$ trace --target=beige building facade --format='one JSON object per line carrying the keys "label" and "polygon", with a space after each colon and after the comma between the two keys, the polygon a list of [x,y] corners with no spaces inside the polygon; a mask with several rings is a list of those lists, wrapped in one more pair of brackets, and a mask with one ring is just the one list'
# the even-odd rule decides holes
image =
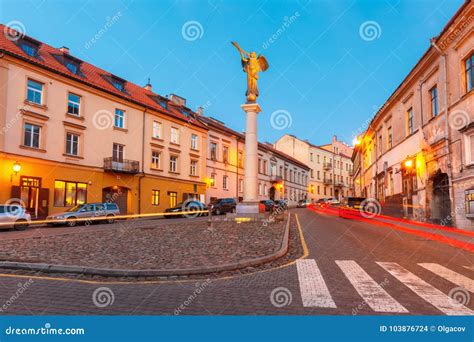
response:
{"label": "beige building facade", "polygon": [[351,159],[352,153],[352,148],[341,142],[334,136],[330,144],[317,146],[305,140],[301,140],[294,136],[286,134],[276,141],[275,148],[289,155],[305,164],[310,168],[309,172],[308,189],[308,199],[315,201],[319,199],[332,197],[340,200],[344,197],[351,196],[353,192],[352,177],[352,163]]}
{"label": "beige building facade", "polygon": [[[150,84],[140,87],[72,56],[67,48],[57,49],[26,36],[17,36],[11,30],[11,36],[2,34],[0,40],[0,81],[4,86],[0,88],[0,166],[3,171],[0,177],[0,202],[20,201],[35,218],[42,218],[86,202],[116,201],[123,214],[132,214],[160,212],[172,205],[190,197],[205,198],[205,168],[207,137],[206,127],[193,119],[194,114],[176,96],[162,97],[152,91]],[[7,32],[4,26],[0,26],[1,33]]]}
{"label": "beige building facade", "polygon": [[474,135],[473,127],[474,111],[474,67],[474,7],[472,1],[466,1],[438,36],[431,40],[429,48],[395,91],[375,115],[365,133],[361,135],[353,156],[355,167],[354,179],[356,192],[360,196],[376,198],[382,203],[383,210],[389,214],[425,220],[472,230],[474,226],[474,172],[472,168]]}

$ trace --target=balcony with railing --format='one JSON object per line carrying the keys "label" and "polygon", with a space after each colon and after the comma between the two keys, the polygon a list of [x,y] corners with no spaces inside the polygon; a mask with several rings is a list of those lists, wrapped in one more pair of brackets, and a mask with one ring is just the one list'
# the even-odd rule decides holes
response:
{"label": "balcony with railing", "polygon": [[281,182],[283,179],[284,178],[280,175],[270,175],[270,181],[273,182]]}
{"label": "balcony with railing", "polygon": [[323,165],[323,169],[326,170],[331,170],[332,168],[332,163],[330,162],[324,162]]}
{"label": "balcony with railing", "polygon": [[107,157],[109,158],[104,158],[104,170],[106,171],[110,171],[124,173],[135,174],[140,172],[139,161],[129,160],[125,159],[118,161],[113,159],[115,158],[111,157]]}
{"label": "balcony with railing", "polygon": [[325,185],[329,185],[333,184],[333,180],[330,178],[325,178],[324,177],[323,182]]}

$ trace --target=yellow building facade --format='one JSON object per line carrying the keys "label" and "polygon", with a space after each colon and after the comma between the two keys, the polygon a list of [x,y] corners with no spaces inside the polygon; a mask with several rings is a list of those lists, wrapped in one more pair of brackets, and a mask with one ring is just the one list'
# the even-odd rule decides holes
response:
{"label": "yellow building facade", "polygon": [[25,36],[13,37],[12,39],[0,38],[0,83],[5,86],[0,87],[0,203],[21,202],[35,218],[42,218],[85,202],[101,202],[111,200],[117,203],[122,214],[158,213],[177,203],[190,198],[205,200],[205,170],[207,129],[193,118],[194,114],[179,97],[166,98],[152,92],[150,84],[140,87],[71,56],[66,48],[57,49]]}

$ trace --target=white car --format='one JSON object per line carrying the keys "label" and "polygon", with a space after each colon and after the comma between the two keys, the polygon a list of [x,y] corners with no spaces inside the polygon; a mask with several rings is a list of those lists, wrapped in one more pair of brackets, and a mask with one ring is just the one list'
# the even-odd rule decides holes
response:
{"label": "white car", "polygon": [[26,209],[19,205],[11,204],[7,204],[3,205],[0,205],[0,228],[12,228],[12,227],[16,230],[23,230],[27,228],[31,221],[31,216],[26,210]]}

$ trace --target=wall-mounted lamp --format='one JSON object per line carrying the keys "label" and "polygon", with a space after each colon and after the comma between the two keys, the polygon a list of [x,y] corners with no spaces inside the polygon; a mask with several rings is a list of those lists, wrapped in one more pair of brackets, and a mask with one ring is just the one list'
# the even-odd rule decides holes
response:
{"label": "wall-mounted lamp", "polygon": [[16,176],[21,170],[21,164],[17,162],[16,161],[13,165],[12,169],[13,173],[11,175],[11,181],[13,181],[13,177],[14,175]]}

